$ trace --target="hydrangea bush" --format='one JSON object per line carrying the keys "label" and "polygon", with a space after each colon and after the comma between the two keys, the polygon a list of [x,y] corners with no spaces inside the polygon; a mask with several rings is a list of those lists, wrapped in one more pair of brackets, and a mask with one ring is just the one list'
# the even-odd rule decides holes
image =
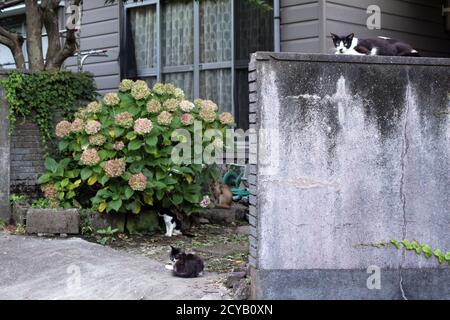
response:
{"label": "hydrangea bush", "polygon": [[[60,138],[59,147],[62,158],[58,161],[48,157],[45,162],[46,171],[39,179],[44,193],[54,206],[71,207],[91,207],[101,212],[127,212],[140,213],[144,207],[159,206],[176,208],[180,212],[187,214],[199,211],[210,204],[209,196],[202,194],[202,185],[212,176],[213,168],[202,164],[175,164],[171,157],[174,146],[178,144],[172,136],[176,129],[183,129],[194,135],[194,120],[202,121],[202,131],[213,128],[224,132],[227,127],[235,124],[231,113],[219,113],[217,105],[213,101],[197,99],[193,102],[185,100],[183,91],[170,84],[156,84],[151,90],[144,81],[123,80],[120,84],[118,93],[108,93],[103,97],[101,102],[95,101],[78,110],[73,121],[62,120],[56,127],[56,136]],[[223,148],[223,141],[216,137],[214,141],[202,141],[203,146],[210,144]]]}

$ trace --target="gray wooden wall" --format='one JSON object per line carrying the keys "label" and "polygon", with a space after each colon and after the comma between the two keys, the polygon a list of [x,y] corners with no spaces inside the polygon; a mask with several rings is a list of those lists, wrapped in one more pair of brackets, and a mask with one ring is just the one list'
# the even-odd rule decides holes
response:
{"label": "gray wooden wall", "polygon": [[[119,57],[120,45],[120,31],[121,25],[119,17],[120,13],[119,4],[104,6],[104,0],[91,0],[84,1],[81,32],[81,50],[100,49],[108,49],[108,57],[91,57],[86,60],[84,67],[84,71],[92,72],[95,76],[97,87],[100,93],[106,93],[117,89],[120,79]],[[76,58],[71,58],[66,63],[67,68],[73,70],[77,70],[76,63]]]}
{"label": "gray wooden wall", "polygon": [[[281,0],[281,45],[282,51],[292,51],[314,53],[331,53],[332,43],[328,33],[347,34],[353,32],[360,37],[376,36],[381,35],[401,39],[410,43],[425,56],[450,56],[450,35],[445,33],[441,11],[442,4],[441,0],[316,0]],[[369,5],[378,5],[382,10],[381,30],[369,30],[366,26],[368,15],[366,11]]]}

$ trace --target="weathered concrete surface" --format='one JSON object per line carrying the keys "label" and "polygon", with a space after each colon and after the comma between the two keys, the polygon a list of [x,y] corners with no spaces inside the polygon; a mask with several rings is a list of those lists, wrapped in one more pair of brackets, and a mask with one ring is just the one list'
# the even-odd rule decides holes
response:
{"label": "weathered concrete surface", "polygon": [[31,208],[27,210],[26,225],[26,230],[28,234],[36,234],[40,233],[51,234],[78,234],[80,230],[80,218],[79,211],[75,209],[58,210],[52,209],[35,209]]}
{"label": "weathered concrete surface", "polygon": [[0,232],[0,300],[5,299],[116,299],[219,299],[229,298],[228,291],[219,283],[223,281],[218,274],[207,273],[202,277],[191,279],[176,278],[160,263],[141,256],[131,255],[76,238],[54,240],[31,237],[23,237],[7,235]]}
{"label": "weathered concrete surface", "polygon": [[[258,135],[256,171],[257,189],[251,211],[257,221],[254,229],[255,239],[250,250],[255,268],[253,294],[257,298],[362,298],[450,298],[450,267],[402,250],[372,248],[370,244],[406,239],[428,243],[433,248],[450,251],[450,117],[450,60],[378,57],[353,57],[318,55],[257,53],[250,67],[256,70],[252,77],[256,79],[252,99],[257,103],[253,118]],[[370,276],[364,273],[371,264],[381,268],[381,290],[369,290],[363,280]]]}
{"label": "weathered concrete surface", "polygon": [[[9,129],[8,110],[8,106],[4,98],[4,90],[0,85],[0,219],[4,220],[9,222],[10,216],[9,194],[10,182],[10,144]],[[1,71],[0,74],[0,80],[3,80],[5,76]]]}

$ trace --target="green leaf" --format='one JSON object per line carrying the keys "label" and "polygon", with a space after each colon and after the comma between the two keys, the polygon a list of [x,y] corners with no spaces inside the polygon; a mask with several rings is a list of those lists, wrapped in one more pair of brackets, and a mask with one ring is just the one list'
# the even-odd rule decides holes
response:
{"label": "green leaf", "polygon": [[122,205],[122,201],[121,199],[117,199],[117,200],[110,201],[108,204],[108,209],[117,211],[117,213],[120,209]]}
{"label": "green leaf", "polygon": [[129,187],[128,186],[125,190],[125,196],[126,200],[130,199],[133,195],[134,194],[134,190],[133,190]]}
{"label": "green leaf", "polygon": [[44,165],[46,169],[54,173],[56,173],[56,171],[58,167],[58,163],[52,158],[49,157],[45,159]]}
{"label": "green leaf", "polygon": [[134,141],[130,141],[130,143],[128,145],[128,149],[132,151],[139,150],[142,145],[143,144],[141,140],[132,140]]}
{"label": "green leaf", "polygon": [[165,178],[167,174],[167,173],[164,172],[160,170],[157,170],[156,173],[156,178],[157,180],[161,180]]}
{"label": "green leaf", "polygon": [[63,188],[67,186],[69,183],[70,182],[68,178],[66,178],[62,180],[61,183],[61,187],[63,187]]}
{"label": "green leaf", "polygon": [[150,136],[145,140],[147,141],[145,141],[147,145],[151,147],[156,146],[158,141],[158,137],[156,136]]}
{"label": "green leaf", "polygon": [[450,262],[450,252],[446,252],[445,256],[445,260],[449,262]]}
{"label": "green leaf", "polygon": [[65,140],[61,140],[59,143],[59,150],[61,151],[65,151],[68,147],[70,143],[69,141]]}
{"label": "green leaf", "polygon": [[180,205],[183,201],[183,196],[179,194],[175,194],[172,198],[173,203],[176,205]]}
{"label": "green leaf", "polygon": [[200,195],[198,194],[192,194],[186,193],[188,194],[184,194],[184,198],[189,202],[194,204],[198,204],[200,201]]}
{"label": "green leaf", "polygon": [[400,245],[399,241],[395,240],[391,240],[391,243],[398,249],[400,249],[401,245]]}
{"label": "green leaf", "polygon": [[91,169],[87,167],[86,167],[81,170],[80,175],[82,180],[87,180],[92,174],[93,173]]}
{"label": "green leaf", "polygon": [[102,175],[98,180],[99,183],[103,186],[109,181],[109,177],[105,175]]}
{"label": "green leaf", "polygon": [[38,180],[39,184],[44,184],[48,183],[51,179],[51,174],[49,173],[45,173],[47,174],[43,174],[41,177],[40,176]]}

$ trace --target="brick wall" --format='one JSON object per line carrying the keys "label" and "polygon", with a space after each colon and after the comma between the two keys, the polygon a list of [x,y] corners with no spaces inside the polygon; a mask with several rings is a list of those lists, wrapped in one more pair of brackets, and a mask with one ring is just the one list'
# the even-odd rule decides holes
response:
{"label": "brick wall", "polygon": [[11,162],[10,177],[11,193],[28,193],[38,191],[37,180],[44,168],[42,148],[41,146],[39,129],[36,124],[30,121],[23,122],[23,120],[18,119],[13,133],[11,137]]}
{"label": "brick wall", "polygon": [[256,82],[256,71],[255,62],[252,57],[252,60],[249,65],[249,128],[250,132],[249,147],[249,159],[250,171],[248,177],[250,195],[249,200],[250,205],[249,208],[249,216],[250,230],[249,241],[250,245],[249,252],[249,262],[252,268],[257,268],[257,247],[258,241],[257,232],[257,205],[256,201],[257,189],[257,159],[256,154],[257,148],[255,131],[256,132],[257,115]]}

